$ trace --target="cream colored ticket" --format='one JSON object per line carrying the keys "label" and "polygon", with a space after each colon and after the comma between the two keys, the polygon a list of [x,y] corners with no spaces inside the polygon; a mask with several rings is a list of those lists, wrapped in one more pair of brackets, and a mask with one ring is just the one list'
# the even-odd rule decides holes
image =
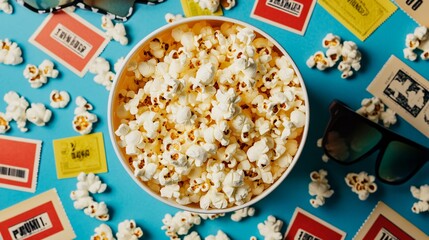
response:
{"label": "cream colored ticket", "polygon": [[37,239],[54,240],[63,239],[65,240],[74,239],[76,236],[68,219],[56,190],[57,189],[52,189],[14,205],[4,210],[0,211],[0,239],[5,240]]}
{"label": "cream colored ticket", "polygon": [[429,27],[429,1],[427,0],[395,0],[395,1],[400,7],[403,11],[404,11],[419,24],[424,26]]}
{"label": "cream colored ticket", "polygon": [[392,55],[368,87],[367,90],[375,96],[379,98],[390,108],[429,138],[429,82],[419,74],[396,57]]}

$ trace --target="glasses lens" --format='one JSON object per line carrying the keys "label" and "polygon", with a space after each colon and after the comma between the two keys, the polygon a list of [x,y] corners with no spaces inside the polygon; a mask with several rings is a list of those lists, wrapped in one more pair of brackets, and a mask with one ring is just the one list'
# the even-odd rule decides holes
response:
{"label": "glasses lens", "polygon": [[379,169],[378,168],[379,177],[388,182],[399,182],[407,180],[410,177],[423,165],[428,157],[427,152],[421,149],[417,148],[405,143],[396,141],[391,141],[388,145],[380,162]]}
{"label": "glasses lens", "polygon": [[357,160],[372,149],[382,139],[382,134],[376,129],[366,123],[364,118],[363,119],[355,113],[343,108],[339,108],[334,112],[327,129],[323,140],[326,153],[331,157],[338,161],[345,163],[350,163]]}
{"label": "glasses lens", "polygon": [[34,8],[40,10],[45,10],[57,7],[57,6],[61,6],[72,2],[75,0],[25,0],[24,2]]}
{"label": "glasses lens", "polygon": [[123,17],[130,15],[130,11],[134,4],[135,0],[120,0],[122,1],[114,0],[87,0],[83,1],[86,5],[99,9],[103,10],[112,14]]}

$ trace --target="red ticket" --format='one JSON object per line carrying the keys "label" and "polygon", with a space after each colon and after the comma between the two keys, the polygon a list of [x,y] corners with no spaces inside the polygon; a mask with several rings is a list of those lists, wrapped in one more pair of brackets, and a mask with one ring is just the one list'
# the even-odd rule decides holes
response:
{"label": "red ticket", "polygon": [[7,240],[18,240],[25,239],[29,240],[44,239],[73,239],[76,237],[74,232],[63,208],[61,202],[55,189],[51,189],[51,190],[24,201],[0,212],[0,239]]}
{"label": "red ticket", "polygon": [[333,240],[344,240],[346,236],[346,233],[342,231],[328,223],[307,212],[300,208],[296,208],[294,214],[286,232],[285,240],[305,240],[309,239],[318,240],[326,239]]}
{"label": "red ticket", "polygon": [[50,14],[32,36],[29,41],[57,60],[81,77],[87,72],[90,63],[102,52],[109,41],[103,32],[75,14],[63,11],[59,11],[54,14]]}
{"label": "red ticket", "polygon": [[38,170],[42,141],[38,140],[29,139],[6,136],[0,136],[0,187],[8,188],[18,190],[31,192],[35,192],[37,183]]}
{"label": "red ticket", "polygon": [[281,0],[283,1],[275,0],[257,0],[252,11],[251,16],[252,17],[285,29],[301,35],[304,35],[306,29],[314,8],[316,0]]}

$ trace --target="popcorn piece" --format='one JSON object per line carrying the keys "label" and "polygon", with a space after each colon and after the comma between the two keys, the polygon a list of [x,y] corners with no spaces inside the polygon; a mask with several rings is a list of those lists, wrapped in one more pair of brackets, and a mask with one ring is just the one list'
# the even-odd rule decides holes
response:
{"label": "popcorn piece", "polygon": [[322,42],[322,46],[325,48],[334,48],[340,45],[341,43],[341,38],[339,36],[332,34],[334,33],[329,33],[323,38]]}
{"label": "popcorn piece", "polygon": [[73,129],[77,132],[83,135],[88,134],[92,131],[93,125],[95,123],[99,120],[98,119],[96,115],[89,112],[88,110],[92,110],[93,108],[91,104],[87,102],[87,100],[80,96],[79,95],[76,99],[76,103],[77,107],[76,107],[74,112],[75,114],[74,118],[72,122]]}
{"label": "popcorn piece", "polygon": [[195,0],[195,2],[197,2],[202,9],[207,9],[213,13],[216,12],[220,4],[220,1],[218,0]]}
{"label": "popcorn piece", "polygon": [[270,215],[264,222],[265,223],[259,223],[257,226],[260,234],[267,240],[279,240],[283,239],[282,232],[281,234],[281,229],[283,225],[283,221],[279,220],[277,220],[274,216]]}
{"label": "popcorn piece", "polygon": [[15,65],[19,64],[23,62],[23,58],[21,57],[22,53],[21,49],[18,45],[18,44],[7,39],[4,40],[0,39],[0,63],[2,63],[6,65]]}
{"label": "popcorn piece", "polygon": [[355,173],[350,173],[346,175],[345,179],[346,183],[351,189],[354,192],[359,195],[359,199],[363,201],[367,199],[370,193],[374,193],[377,189],[377,186],[375,182],[375,177],[371,175],[369,175],[365,172],[361,171],[359,174]]}
{"label": "popcorn piece", "polygon": [[328,180],[326,179],[327,173],[325,170],[322,169],[318,171],[314,171],[310,173],[310,177],[312,181],[309,185],[309,193],[311,196],[315,196],[315,198],[310,200],[311,205],[316,208],[320,207],[318,206],[323,206],[325,202],[325,199],[331,197],[334,192],[334,191],[330,189],[330,185],[328,184]]}
{"label": "popcorn piece", "polygon": [[10,128],[9,121],[10,123],[10,118],[5,115],[7,114],[0,112],[0,134],[3,134],[7,132]]}
{"label": "popcorn piece", "polygon": [[118,233],[116,233],[116,236],[118,240],[136,240],[142,237],[144,233],[143,232],[141,228],[137,226],[134,220],[123,220],[125,221],[119,223],[118,226]]}
{"label": "popcorn piece", "polygon": [[28,64],[24,70],[23,74],[25,78],[27,78],[32,88],[39,88],[48,82],[48,78],[57,78],[59,74],[58,70],[54,69],[54,63],[49,60],[44,60],[38,67],[34,66],[36,65]]}
{"label": "popcorn piece", "polygon": [[238,222],[242,220],[242,219],[250,216],[254,216],[255,212],[255,209],[252,207],[247,207],[240,209],[236,211],[232,214],[231,215],[231,220]]}
{"label": "popcorn piece", "polygon": [[404,58],[409,60],[413,61],[417,60],[417,56],[418,56],[412,49],[408,48],[404,48],[403,52],[404,56]]}
{"label": "popcorn piece", "polygon": [[8,0],[0,0],[0,10],[6,13],[7,14],[12,14],[13,10],[13,8],[11,4],[9,4]]}
{"label": "popcorn piece", "polygon": [[[105,86],[106,90],[110,90],[114,79],[115,78],[115,74],[114,73],[110,71],[110,66],[109,62],[105,59],[101,57],[97,57],[90,65],[89,67],[89,71],[94,74],[95,74],[94,79],[95,82],[101,85]],[[119,63],[117,63],[116,68],[119,68],[121,65],[121,61],[119,58]]]}
{"label": "popcorn piece", "polygon": [[4,95],[4,101],[8,104],[6,108],[6,119],[8,119],[16,121],[17,125],[21,132],[25,132],[29,129],[25,128],[27,119],[26,112],[27,107],[28,109],[29,104],[22,95],[21,98],[16,92],[12,91],[11,91]]}
{"label": "popcorn piece", "polygon": [[415,28],[414,32],[414,36],[415,36],[421,41],[423,41],[427,39],[428,35],[428,29],[424,26],[420,26],[416,28]]}
{"label": "popcorn piece", "polygon": [[33,123],[38,126],[45,126],[46,123],[50,121],[52,114],[52,112],[48,109],[41,103],[32,103],[30,109],[29,107],[26,111],[26,116],[27,120]]}
{"label": "popcorn piece", "polygon": [[426,185],[423,185],[418,188],[414,186],[410,186],[410,190],[414,198],[418,199],[418,202],[415,202],[412,207],[411,211],[417,214],[418,214],[422,212],[429,212],[429,184],[424,184]]}
{"label": "popcorn piece", "polygon": [[108,209],[105,203],[103,202],[97,203],[99,202],[92,202],[88,207],[84,209],[84,213],[89,216],[93,218],[95,218],[102,221],[108,221],[110,217],[108,211]]}
{"label": "popcorn piece", "polygon": [[223,231],[219,230],[218,230],[217,234],[214,236],[215,235],[210,235],[205,238],[205,240],[230,240],[230,239]]}
{"label": "popcorn piece", "polygon": [[205,220],[210,219],[208,220],[213,220],[218,218],[221,217],[225,216],[225,213],[219,213],[217,214],[199,214],[200,217]]}
{"label": "popcorn piece", "polygon": [[115,239],[112,232],[111,228],[107,225],[105,224],[101,224],[94,230],[95,234],[91,236],[90,240],[115,240]]}
{"label": "popcorn piece", "polygon": [[54,108],[65,108],[68,104],[70,100],[70,95],[65,91],[52,90],[50,94],[50,106]]}
{"label": "popcorn piece", "polygon": [[[417,52],[419,51],[418,47],[422,44],[422,42],[427,40],[428,36],[428,29],[424,26],[420,26],[416,28],[415,28],[414,32],[406,35],[405,44],[406,48],[403,49],[404,58],[409,59],[407,60],[413,61],[417,60],[418,54]],[[427,60],[429,57],[429,53],[427,53],[427,50],[423,50],[423,53],[419,54],[422,60]]]}
{"label": "popcorn piece", "polygon": [[236,4],[236,0],[220,0],[220,3],[222,7],[226,10],[229,10],[233,8],[233,6],[234,8]]}
{"label": "popcorn piece", "polygon": [[355,111],[359,114],[367,118],[372,121],[377,123],[380,121],[382,121],[385,127],[389,127],[390,125],[395,124],[397,120],[396,115],[397,114],[390,109],[386,108],[384,104],[380,99],[376,97],[371,97],[373,98],[366,98],[361,101],[361,103],[362,107]]}
{"label": "popcorn piece", "polygon": [[189,230],[195,225],[199,225],[201,223],[201,219],[198,214],[190,213],[192,212],[183,211],[179,211],[173,216],[169,215],[171,214],[166,214],[162,221],[164,225],[160,229],[166,231],[166,235],[171,238],[174,237],[178,237],[178,235],[184,235],[188,234]]}
{"label": "popcorn piece", "polygon": [[184,236],[183,240],[201,240],[201,238],[199,234],[197,233],[199,232],[194,231],[189,234],[185,236]]}
{"label": "popcorn piece", "polygon": [[77,177],[78,182],[77,185],[77,189],[87,191],[94,194],[97,193],[102,193],[106,190],[107,186],[107,185],[100,180],[99,176],[98,176],[93,173],[89,173],[87,174],[83,172],[81,172]]}
{"label": "popcorn piece", "polygon": [[409,49],[413,50],[419,47],[420,43],[420,40],[413,34],[407,34],[405,42],[406,47]]}
{"label": "popcorn piece", "polygon": [[127,45],[128,43],[128,39],[126,36],[126,31],[123,23],[118,23],[114,24],[111,19],[107,15],[103,15],[102,18],[102,22],[101,27],[106,31],[105,34],[108,38],[112,39],[118,42],[122,45]]}
{"label": "popcorn piece", "polygon": [[324,52],[318,51],[308,59],[306,63],[309,68],[313,68],[315,65],[318,70],[324,70],[330,66],[329,58],[325,57]]}
{"label": "popcorn piece", "polygon": [[167,23],[172,23],[176,21],[178,21],[184,18],[182,14],[177,14],[175,15],[171,13],[168,13],[165,15],[165,19]]}

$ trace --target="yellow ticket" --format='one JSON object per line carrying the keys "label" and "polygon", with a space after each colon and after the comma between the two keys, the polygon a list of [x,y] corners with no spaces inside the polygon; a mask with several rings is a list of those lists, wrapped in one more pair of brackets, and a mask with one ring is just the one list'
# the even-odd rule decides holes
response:
{"label": "yellow ticket", "polygon": [[199,5],[198,3],[193,0],[181,0],[182,7],[185,15],[187,17],[197,16],[204,15],[211,15],[222,16],[223,14],[223,12],[220,5],[217,11],[213,13],[210,10],[206,9],[202,9]]}
{"label": "yellow ticket", "polygon": [[392,14],[396,11],[397,7],[389,0],[318,0],[319,4],[323,7],[354,34],[362,41],[363,41],[373,32]]}
{"label": "yellow ticket", "polygon": [[107,172],[107,165],[105,153],[103,137],[102,133],[95,133],[93,134],[54,140],[53,144],[56,166],[57,172],[57,176],[59,179],[64,178],[75,177],[81,172],[89,172],[98,173]]}

